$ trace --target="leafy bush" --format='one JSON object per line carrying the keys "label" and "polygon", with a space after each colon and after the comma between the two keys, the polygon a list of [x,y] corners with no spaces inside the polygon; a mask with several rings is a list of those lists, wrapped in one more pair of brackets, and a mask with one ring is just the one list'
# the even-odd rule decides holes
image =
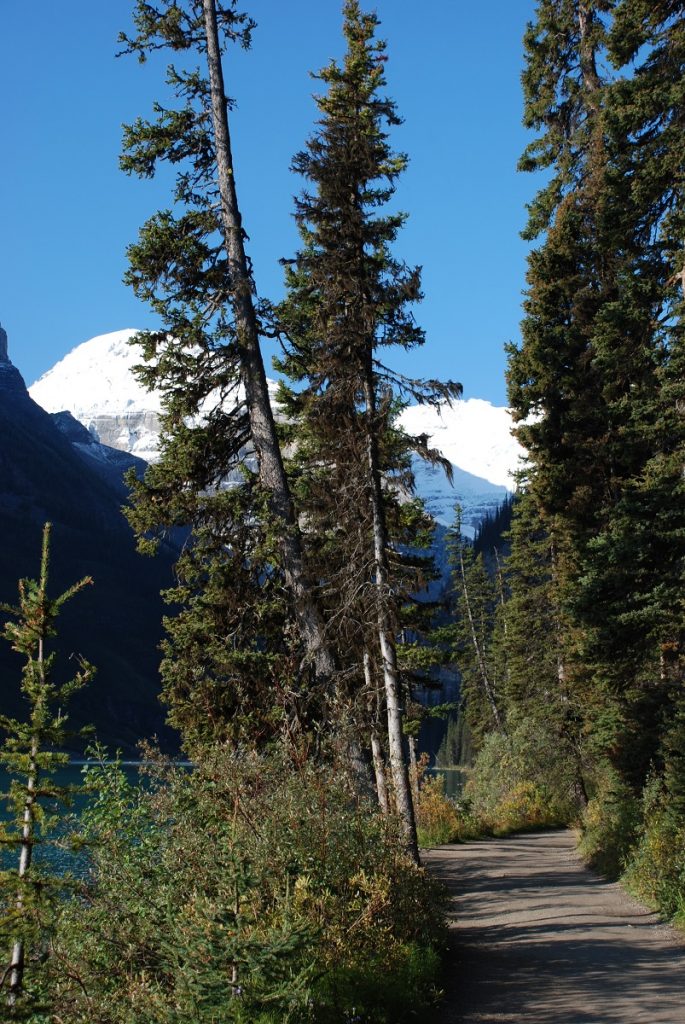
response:
{"label": "leafy bush", "polygon": [[445,796],[445,782],[442,776],[424,776],[421,781],[418,804],[416,809],[417,829],[420,846],[427,847],[456,842],[462,837],[461,823],[455,804]]}
{"label": "leafy bush", "polygon": [[590,865],[606,877],[616,879],[621,875],[627,864],[640,827],[641,816],[639,802],[629,788],[619,780],[613,770],[607,768],[598,778],[595,792],[587,807],[582,824],[582,838],[580,844],[580,852]]}
{"label": "leafy bush", "polygon": [[430,999],[443,933],[442,890],[402,854],[395,825],[382,819],[357,793],[340,766],[295,765],[283,754],[238,756],[215,749],[192,772],[161,764],[152,773],[149,788],[130,787],[119,768],[103,765],[90,773],[100,795],[84,816],[84,839],[92,845],[91,866],[79,899],[65,907],[52,958],[53,984],[64,1024],[266,1024],[271,1021],[322,1024],[352,1021],[397,1024]]}
{"label": "leafy bush", "polygon": [[467,798],[452,799],[445,795],[445,781],[443,776],[424,776],[421,783],[417,813],[417,828],[420,846],[427,847],[463,841],[467,839],[480,837],[483,833],[482,821],[473,813],[471,801]]}
{"label": "leafy bush", "polygon": [[551,812],[539,787],[528,779],[515,784],[512,789],[503,796],[495,810],[493,828],[498,832],[505,833],[522,829],[541,827],[551,824],[558,824],[556,817]]}
{"label": "leafy bush", "polygon": [[643,795],[643,825],[639,839],[631,851],[624,880],[634,894],[657,909],[666,917],[675,919],[680,925],[685,925],[685,825],[673,812],[661,780],[655,777],[648,782]]}
{"label": "leafy bush", "polygon": [[569,822],[575,813],[571,792],[570,774],[568,765],[548,737],[538,733],[525,721],[517,725],[513,724],[508,734],[491,733],[484,739],[465,790],[465,796],[470,801],[472,816],[479,824],[481,833],[503,834],[532,828],[549,827]]}

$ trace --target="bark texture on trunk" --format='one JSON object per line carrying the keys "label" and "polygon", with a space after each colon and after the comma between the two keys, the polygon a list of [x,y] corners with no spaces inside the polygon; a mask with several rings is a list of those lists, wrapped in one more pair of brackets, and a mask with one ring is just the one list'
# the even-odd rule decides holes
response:
{"label": "bark texture on trunk", "polygon": [[376,702],[371,669],[371,663],[369,653],[365,650],[363,659],[365,683],[366,688],[369,694],[369,700],[375,706],[371,708],[370,717],[372,724],[370,740],[374,773],[379,806],[383,814],[387,816],[390,812],[390,805],[385,768],[385,761],[381,741],[376,726]]}
{"label": "bark texture on trunk", "polygon": [[391,774],[395,806],[401,822],[407,851],[416,864],[420,864],[415,819],[407,765],[404,754],[402,721],[401,688],[392,624],[387,608],[389,588],[389,576],[387,554],[387,537],[375,427],[376,406],[372,367],[368,364],[365,376],[364,387],[366,408],[367,452],[373,532],[378,635],[382,663],[387,713],[388,743]]}
{"label": "bark texture on trunk", "polygon": [[[25,907],[22,885],[23,880],[29,872],[32,860],[36,805],[36,793],[39,781],[38,759],[39,745],[38,735],[34,735],[31,742],[27,781],[27,789],[23,812],[22,837],[20,848],[18,875],[20,882],[19,891],[15,905],[18,920],[21,921]],[[9,976],[8,1006],[15,1007],[23,986],[23,979],[25,964],[25,944],[21,938],[13,942]],[[43,673],[44,653],[42,637],[39,641],[38,654],[39,672]]]}
{"label": "bark texture on trunk", "polygon": [[[21,882],[27,875],[31,867],[35,810],[35,793],[38,780],[37,757],[38,749],[37,740],[33,739],[27,784],[27,794],[24,807],[18,876]],[[19,939],[13,944],[10,968],[8,1006],[15,1006],[23,985],[23,979],[25,960],[25,949],[23,940]],[[18,918],[20,921],[24,911],[24,898],[20,887],[15,906]]]}
{"label": "bark texture on trunk", "polygon": [[385,764],[380,737],[374,727],[371,733],[371,747],[378,802],[381,811],[386,817],[390,812],[390,804],[385,769]]}
{"label": "bark texture on trunk", "polygon": [[418,806],[419,798],[419,771],[416,753],[417,747],[417,741],[415,736],[408,736],[409,762],[409,766],[410,782],[413,802],[415,810]]}
{"label": "bark texture on trunk", "polygon": [[581,0],[578,6],[577,16],[579,33],[580,66],[584,84],[588,95],[589,104],[595,113],[599,113],[599,105],[596,97],[601,87],[601,81],[597,69],[597,59],[593,40],[591,39],[590,32],[593,24],[594,16],[586,0]]}
{"label": "bark texture on trunk", "polygon": [[231,281],[232,298],[252,440],[258,461],[260,482],[270,496],[271,512],[283,523],[279,544],[284,574],[309,656],[320,679],[332,678],[335,670],[335,662],[325,638],[323,622],[304,579],[301,539],[285,471],[269,396],[266,375],[259,342],[259,331],[253,299],[253,285],[244,247],[244,236],[237,198],[216,14],[215,0],[203,0],[209,76],[222,225]]}

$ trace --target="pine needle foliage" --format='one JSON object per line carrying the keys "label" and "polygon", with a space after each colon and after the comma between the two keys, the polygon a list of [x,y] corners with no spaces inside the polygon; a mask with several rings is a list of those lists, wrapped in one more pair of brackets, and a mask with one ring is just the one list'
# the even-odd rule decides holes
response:
{"label": "pine needle foliage", "polygon": [[205,740],[265,742],[285,720],[299,729],[298,715],[314,674],[323,690],[333,667],[320,635],[318,614],[302,571],[301,544],[274,424],[259,343],[265,332],[264,305],[257,299],[236,199],[228,120],[231,102],[224,94],[221,56],[231,43],[249,47],[254,23],[234,2],[135,3],[133,33],[120,35],[124,51],[143,60],[160,49],[202,65],[185,71],[172,63],[166,76],[172,105],[155,104],[152,120],[139,119],[125,127],[121,167],[128,173],[151,178],[164,161],[176,170],[173,206],[150,217],[128,252],[127,282],[160,319],[162,329],[139,334],[144,360],[136,372],[143,385],[161,391],[163,410],[159,460],[140,481],[130,477],[132,496],[128,515],[143,550],[152,551],[162,539],[191,535],[177,566],[178,585],[167,593],[171,603],[162,669],[165,700],[188,748]]}
{"label": "pine needle foliage", "polygon": [[87,576],[55,598],[48,594],[51,525],[44,527],[39,578],[20,580],[17,606],[0,604],[0,612],[10,616],[0,635],[25,659],[21,688],[28,712],[25,721],[0,715],[0,730],[4,737],[0,753],[0,764],[9,776],[9,789],[1,795],[11,815],[0,827],[3,869],[0,875],[0,941],[6,952],[0,980],[0,992],[12,1020],[29,1019],[41,1006],[40,966],[54,916],[55,902],[69,883],[50,870],[44,859],[35,857],[39,848],[56,845],[55,829],[76,788],[57,785],[53,777],[56,771],[68,763],[69,755],[62,750],[70,735],[66,708],[72,696],[92,679],[95,669],[80,658],[76,674],[66,682],[56,682],[53,676],[56,654],[47,647],[57,634],[56,621],[64,604],[93,582]]}
{"label": "pine needle foliage", "polygon": [[[400,122],[394,103],[385,96],[385,44],[376,38],[377,17],[363,12],[357,0],[344,3],[345,58],[341,64],[331,61],[316,77],[327,89],[316,100],[321,118],[305,149],[294,158],[293,169],[307,185],[296,201],[295,214],[303,245],[293,260],[286,262],[287,298],[277,310],[284,339],[284,355],[278,366],[293,384],[280,394],[297,442],[300,470],[297,487],[304,513],[324,543],[320,552],[331,559],[332,577],[343,602],[335,610],[347,629],[369,617],[363,606],[366,599],[374,626],[375,661],[384,667],[387,709],[394,722],[389,737],[397,798],[403,805],[410,845],[416,846],[405,770],[402,766],[400,693],[395,640],[398,624],[395,565],[398,561],[390,542],[391,489],[410,482],[410,453],[415,450],[436,462],[439,455],[428,450],[426,439],[404,436],[394,423],[400,396],[435,405],[459,395],[460,385],[410,379],[392,371],[379,357],[391,345],[410,350],[422,344],[425,336],[413,317],[413,305],[421,299],[419,271],[395,259],[391,250],[405,217],[384,209],[394,194],[396,182],[406,165],[406,156],[392,152],[387,132]],[[364,639],[356,657],[360,667]]]}
{"label": "pine needle foliage", "polygon": [[441,636],[450,641],[452,657],[460,672],[460,693],[464,706],[465,720],[476,751],[489,732],[506,732],[505,710],[507,671],[503,632],[503,605],[498,592],[498,579],[488,570],[483,553],[476,554],[473,544],[461,534],[461,515],[458,509],[456,521],[447,538],[449,564],[452,569],[452,588],[455,596],[454,622],[441,630]]}
{"label": "pine needle foliage", "polygon": [[[549,176],[531,205],[526,237],[537,243],[530,255],[521,345],[509,347],[509,392],[518,434],[530,457],[522,477],[523,495],[515,508],[509,572],[509,712],[553,729],[574,768],[579,806],[587,802],[587,844],[598,864],[624,866],[641,829],[647,828],[639,856],[644,867],[658,846],[659,824],[679,804],[666,781],[680,773],[674,746],[683,680],[683,466],[685,459],[682,382],[683,238],[685,11],[681,3],[634,0],[540,0],[525,37],[524,121],[537,135],[520,160],[523,171],[546,171]],[[552,713],[543,713],[545,695]]]}

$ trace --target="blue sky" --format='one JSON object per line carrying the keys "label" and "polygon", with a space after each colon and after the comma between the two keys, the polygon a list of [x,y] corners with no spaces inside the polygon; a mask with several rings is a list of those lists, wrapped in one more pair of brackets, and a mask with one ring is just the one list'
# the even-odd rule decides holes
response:
{"label": "blue sky", "polygon": [[[38,30],[27,34],[27,10],[18,4],[4,4],[0,45],[0,95],[4,96],[0,169],[0,321],[9,333],[11,357],[29,384],[76,345],[93,336],[126,327],[153,326],[150,314],[121,283],[126,264],[125,251],[145,218],[171,201],[168,175],[151,183],[128,178],[117,169],[122,123],[150,114],[152,100],[162,97],[163,63],[140,65],[132,58],[115,59],[117,31],[130,27],[131,0],[33,0],[30,16]],[[409,263],[422,265],[425,299],[415,312],[428,337],[424,349],[392,360],[405,373],[462,380],[467,395],[505,404],[503,344],[518,337],[526,248],[519,235],[536,181],[514,169],[527,138],[521,126],[521,40],[534,0],[496,0],[476,6],[457,0],[377,0],[375,5],[388,46],[388,91],[406,122],[392,136],[396,148],[408,152],[411,163],[398,188],[397,204],[410,215],[396,250]],[[298,241],[292,218],[292,197],[299,185],[288,169],[293,154],[302,147],[316,116],[311,94],[318,87],[307,74],[342,52],[340,0],[245,0],[258,25],[251,52],[231,51],[226,66],[227,89],[239,104],[231,121],[238,192],[260,293],[276,300],[283,291],[279,258],[292,255]]]}

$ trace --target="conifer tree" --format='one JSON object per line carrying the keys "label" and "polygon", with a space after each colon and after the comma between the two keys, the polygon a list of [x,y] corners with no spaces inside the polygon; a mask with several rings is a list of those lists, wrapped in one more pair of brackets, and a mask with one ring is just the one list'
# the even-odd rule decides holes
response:
{"label": "conifer tree", "polygon": [[[673,759],[668,722],[676,709],[683,676],[683,497],[682,336],[684,204],[683,81],[685,50],[683,4],[637,0],[542,0],[526,36],[526,123],[539,133],[520,164],[527,170],[550,168],[552,176],[531,207],[528,237],[544,237],[530,257],[522,346],[510,352],[509,385],[520,437],[530,454],[526,498],[516,515],[537,518],[539,535],[549,547],[548,582],[536,590],[555,612],[545,628],[557,651],[557,693],[565,699],[557,724],[578,764],[578,791],[583,802],[586,778],[603,773],[636,797],[650,772]],[[533,552],[521,519],[512,536],[512,620],[517,621],[516,601],[527,602],[516,581]],[[525,670],[514,649],[510,662],[514,701],[526,700]]]}
{"label": "conifer tree", "polygon": [[[146,363],[139,371],[142,382],[163,392],[161,459],[142,482],[133,482],[132,523],[141,538],[159,535],[179,524],[222,532],[225,551],[238,540],[231,533],[232,517],[217,489],[240,478],[248,446],[254,451],[257,481],[249,483],[260,518],[249,554],[266,547],[283,579],[298,637],[294,647],[302,661],[301,676],[313,673],[325,689],[336,669],[323,635],[321,618],[303,569],[301,538],[281,457],[260,348],[263,327],[262,307],[256,297],[237,200],[221,54],[231,42],[249,46],[254,23],[233,0],[163,0],[155,5],[137,0],[134,10],[134,34],[120,36],[125,53],[137,54],[141,62],[158,49],[201,60],[202,67],[187,71],[170,65],[166,81],[177,101],[169,108],[156,103],[154,120],[139,120],[125,128],[122,168],[129,173],[151,178],[162,161],[178,169],[172,209],[156,213],[141,229],[139,241],[129,249],[128,283],[162,320],[162,329],[140,335]],[[204,573],[223,572],[216,545]],[[196,570],[180,582],[186,588],[201,587]],[[276,568],[267,562],[255,566],[254,579]],[[253,588],[249,601],[257,605],[261,597]],[[181,630],[172,642],[179,650]]]}
{"label": "conifer tree", "polygon": [[658,418],[659,371],[664,349],[656,323],[659,286],[650,268],[654,255],[636,191],[634,152],[624,124],[626,105],[620,98],[625,85],[606,69],[614,0],[540,2],[536,20],[526,35],[527,65],[524,77],[527,125],[539,132],[520,163],[525,170],[552,168],[551,179],[532,204],[527,235],[533,239],[544,232],[544,240],[530,257],[522,346],[510,350],[509,385],[520,437],[532,460],[527,483],[552,547],[552,587],[567,624],[560,636],[560,665],[565,685],[572,685],[604,734],[604,748],[614,753],[629,748],[629,719],[637,720],[633,701],[642,684],[640,672],[651,645],[626,644],[625,602],[630,603],[627,532],[623,532],[623,551],[609,540],[623,516],[620,508],[635,504],[635,486],[650,459],[654,428]]}
{"label": "conifer tree", "polygon": [[[289,296],[280,309],[280,322],[288,341],[282,367],[297,386],[290,394],[288,408],[296,421],[298,441],[317,470],[306,479],[309,515],[329,516],[328,537],[340,530],[334,544],[372,599],[376,647],[384,681],[390,763],[395,799],[409,850],[417,857],[416,836],[402,737],[402,688],[396,652],[397,610],[391,568],[387,495],[382,479],[407,473],[407,454],[411,448],[425,447],[425,439],[403,438],[392,426],[396,392],[432,403],[458,394],[458,386],[404,379],[379,361],[379,350],[386,346],[415,347],[423,342],[423,333],[414,321],[410,306],[421,297],[419,270],[402,265],[389,250],[405,217],[382,212],[407,161],[390,150],[386,130],[400,122],[393,103],[383,96],[385,45],[374,37],[378,18],[362,12],[357,0],[348,0],[344,7],[344,30],[347,48],[342,66],[332,60],[317,76],[328,89],[317,101],[321,116],[317,130],[292,165],[311,187],[296,201],[296,217],[304,245],[288,269]],[[399,458],[389,458],[388,442],[401,445]]]}
{"label": "conifer tree", "polygon": [[436,768],[449,768],[457,766],[470,766],[473,761],[473,754],[472,739],[465,715],[463,705],[461,705],[449,715],[445,734],[436,754]]}
{"label": "conifer tree", "polygon": [[69,800],[71,789],[57,785],[51,776],[70,760],[68,754],[60,751],[69,735],[65,709],[71,697],[91,679],[95,670],[83,660],[73,679],[59,684],[52,679],[56,652],[48,652],[48,643],[56,634],[56,620],[64,604],[93,581],[89,578],[82,579],[56,598],[48,596],[51,524],[46,524],[43,534],[40,574],[37,580],[21,579],[18,606],[0,605],[0,610],[11,617],[1,634],[25,660],[21,689],[29,711],[26,721],[0,716],[0,730],[6,735],[0,753],[0,763],[11,777],[9,791],[3,795],[14,816],[0,830],[0,842],[18,855],[17,867],[0,873],[0,939],[9,946],[9,962],[2,974],[0,989],[6,988],[6,1002],[12,1019],[28,1019],[40,1007],[31,971],[32,962],[39,963],[53,902],[63,889],[59,879],[34,861],[34,850],[41,844],[49,843],[56,820],[49,807]]}
{"label": "conifer tree", "polygon": [[[537,593],[549,610],[565,605],[572,582],[578,578],[583,545],[596,532],[598,512],[605,505],[607,474],[602,471],[602,454],[607,432],[601,393],[601,382],[593,358],[593,326],[605,294],[604,251],[599,238],[599,220],[606,170],[606,154],[601,119],[604,84],[597,69],[606,31],[601,15],[608,5],[574,0],[541,0],[525,37],[526,65],[523,76],[525,125],[538,133],[523,155],[520,166],[525,171],[548,170],[550,178],[531,204],[525,238],[543,240],[530,254],[521,346],[509,346],[508,393],[519,438],[530,456],[522,484],[528,491],[527,503],[514,514],[536,519],[549,551],[549,583]],[[554,648],[555,678],[570,686],[571,661],[576,649],[566,629],[552,628],[546,642]],[[512,558],[534,556],[522,530],[513,532]],[[512,664],[514,686],[518,687],[516,667]],[[549,613],[538,622],[549,622]]]}
{"label": "conifer tree", "polygon": [[[625,172],[629,180],[635,244],[642,256],[634,275],[640,282],[654,348],[659,357],[657,364],[658,394],[647,410],[649,461],[626,498],[628,507],[617,519],[617,531],[629,545],[627,520],[631,518],[636,538],[635,576],[632,589],[638,613],[640,604],[647,613],[644,632],[653,642],[655,621],[661,617],[664,641],[677,644],[680,581],[684,553],[680,537],[682,518],[682,472],[684,443],[683,398],[683,340],[682,319],[685,290],[685,208],[683,191],[685,96],[683,77],[685,70],[685,7],[682,3],[621,0],[617,6],[609,42],[609,54],[616,67],[635,69],[618,81],[609,98],[610,132],[626,149]],[[655,545],[653,553],[647,549],[650,541]],[[668,627],[669,607],[674,612]]]}
{"label": "conifer tree", "polygon": [[[642,323],[643,350],[650,354],[656,387],[647,389],[633,371],[629,401],[624,403],[631,415],[622,438],[625,449],[641,450],[630,479],[616,496],[614,515],[592,542],[579,598],[581,612],[590,626],[589,652],[616,681],[633,680],[625,695],[623,714],[626,734],[622,773],[636,787],[662,758],[660,738],[678,700],[685,669],[683,638],[683,513],[685,446],[683,410],[683,340],[682,333],[685,208],[683,189],[685,96],[685,9],[681,3],[618,2],[607,48],[614,67],[624,71],[607,98],[607,135],[628,193],[622,202],[627,213],[624,248],[631,258],[630,272],[620,282],[624,323]],[[626,363],[625,345],[618,355]]]}
{"label": "conifer tree", "polygon": [[601,385],[592,356],[594,320],[603,300],[604,256],[597,225],[606,165],[601,115],[602,83],[597,72],[599,48],[603,45],[604,27],[599,11],[608,5],[565,0],[544,0],[538,5],[536,22],[530,25],[525,38],[527,65],[523,75],[526,126],[537,131],[538,136],[528,147],[519,165],[526,171],[551,170],[550,179],[529,207],[529,222],[524,236],[532,240],[544,233],[544,242],[530,254],[522,346],[509,348],[509,391],[520,438],[531,458],[529,482],[551,527],[554,517],[562,528],[580,537],[594,530],[596,508],[602,506],[604,475],[595,471],[605,436]]}
{"label": "conifer tree", "polygon": [[511,723],[528,722],[540,736],[546,736],[567,766],[566,774],[571,783],[573,804],[580,810],[588,803],[587,785],[593,759],[585,728],[589,710],[597,700],[569,669],[565,654],[574,644],[577,633],[563,608],[555,574],[555,554],[552,541],[544,526],[535,502],[528,493],[519,493],[516,500],[510,540],[511,551],[506,563],[506,658],[507,670],[505,707]]}
{"label": "conifer tree", "polygon": [[282,576],[273,568],[278,558],[273,542],[262,525],[270,520],[262,496],[247,483],[201,499],[208,507],[201,520],[198,500],[193,541],[183,549],[176,566],[176,585],[164,594],[175,613],[165,617],[166,636],[162,645],[162,697],[169,710],[169,723],[179,730],[189,754],[212,741],[259,748],[279,736],[300,740],[311,727],[311,718],[318,704],[314,694],[308,694],[298,668],[298,646],[291,639],[297,628],[284,595]]}

